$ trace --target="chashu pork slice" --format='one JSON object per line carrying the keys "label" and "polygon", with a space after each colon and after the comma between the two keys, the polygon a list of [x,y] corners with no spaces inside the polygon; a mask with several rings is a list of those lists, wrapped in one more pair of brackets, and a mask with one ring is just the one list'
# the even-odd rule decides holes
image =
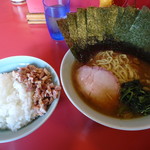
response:
{"label": "chashu pork slice", "polygon": [[119,104],[119,96],[120,86],[117,79],[111,72],[104,69],[100,67],[96,66],[89,66],[85,65],[81,67],[77,70],[77,71],[75,79],[77,83],[78,87],[77,87],[82,94],[86,99],[90,101],[95,105],[99,107],[100,107],[101,110],[109,113],[115,111]]}

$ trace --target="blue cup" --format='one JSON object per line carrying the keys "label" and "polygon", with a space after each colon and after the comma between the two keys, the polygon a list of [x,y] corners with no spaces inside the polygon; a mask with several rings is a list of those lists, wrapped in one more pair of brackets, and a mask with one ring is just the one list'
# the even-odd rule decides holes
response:
{"label": "blue cup", "polygon": [[57,24],[57,20],[61,18],[65,18],[70,11],[70,0],[43,0],[43,2],[45,13],[46,23],[50,34],[52,38],[52,39],[57,40],[64,40],[64,38],[62,34],[59,29],[58,25]]}

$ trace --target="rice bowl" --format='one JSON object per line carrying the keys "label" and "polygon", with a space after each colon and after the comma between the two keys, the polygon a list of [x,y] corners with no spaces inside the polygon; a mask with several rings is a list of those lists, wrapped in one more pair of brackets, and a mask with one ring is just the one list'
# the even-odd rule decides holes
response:
{"label": "rice bowl", "polygon": [[[0,73],[7,73],[17,69],[19,67],[24,67],[30,64],[32,64],[42,68],[47,68],[51,73],[53,78],[53,82],[58,85],[60,85],[58,76],[57,75],[54,69],[47,63],[40,59],[34,57],[28,56],[12,56],[14,57],[10,57],[3,59],[0,60]],[[32,121],[17,131],[15,132],[13,132],[7,129],[2,130],[1,128],[0,132],[1,136],[0,139],[0,143],[3,143],[13,141],[21,138],[26,136],[34,131],[42,125],[50,116],[52,114],[58,103],[60,95],[60,92],[59,95],[57,99],[55,99],[48,109],[46,113],[42,116]]]}

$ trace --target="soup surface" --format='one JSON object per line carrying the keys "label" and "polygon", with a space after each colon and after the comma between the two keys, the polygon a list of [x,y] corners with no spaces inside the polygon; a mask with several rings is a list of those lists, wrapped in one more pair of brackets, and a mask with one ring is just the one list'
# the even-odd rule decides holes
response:
{"label": "soup surface", "polygon": [[[139,58],[126,54],[115,52],[109,50],[107,51],[99,52],[97,55],[92,58],[91,59],[86,65],[87,66],[92,67],[98,66],[101,69],[105,68],[104,69],[109,72],[117,79],[116,83],[120,86],[124,83],[135,80],[139,80],[145,90],[150,91],[150,64],[139,59]],[[76,61],[73,66],[72,73],[72,78],[74,86],[77,92],[84,102],[93,108],[101,113],[114,117],[126,119],[133,118],[141,116],[141,115],[133,113],[129,108],[120,102],[120,96],[117,97],[118,105],[115,105],[116,107],[106,107],[110,109],[103,109],[103,105],[102,104],[106,101],[105,99],[103,103],[101,103],[101,99],[99,104],[97,100],[91,100],[90,96],[85,95],[82,89],[86,88],[86,85],[89,86],[93,83],[87,83],[83,86],[78,82],[77,78],[79,69],[86,64],[81,63]],[[108,99],[110,99],[110,102],[107,102],[107,105],[113,105],[112,102],[112,96],[111,98],[108,92]],[[109,82],[110,82],[107,77],[104,83]],[[103,94],[99,94],[99,98],[103,98],[105,96],[100,96]],[[100,87],[101,92],[103,88]],[[105,91],[105,95],[107,93],[106,89]],[[107,84],[104,85],[102,82],[103,87]],[[88,79],[85,74],[86,79],[87,78],[88,81]],[[93,94],[91,92],[89,95]],[[84,78],[84,75],[81,77]],[[109,88],[107,87],[106,87],[107,90]],[[112,85],[112,86],[116,87],[113,85]],[[81,88],[78,87],[82,86],[81,87]]]}

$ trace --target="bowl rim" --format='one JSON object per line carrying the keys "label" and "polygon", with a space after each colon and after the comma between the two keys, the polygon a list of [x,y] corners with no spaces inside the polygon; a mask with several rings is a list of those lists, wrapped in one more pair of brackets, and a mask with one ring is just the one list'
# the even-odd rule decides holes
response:
{"label": "bowl rim", "polygon": [[[74,89],[72,91],[71,88],[73,88],[73,85],[69,86],[67,85],[72,83],[68,81],[72,80],[71,79],[71,75],[66,77],[66,72],[68,72],[68,68],[70,69],[69,72],[70,73],[72,64],[75,62],[75,59],[70,50],[70,48],[63,57],[60,69],[60,78],[62,86],[66,95],[72,104],[83,114],[92,120],[102,125],[115,129],[131,131],[134,131],[148,129],[150,128],[150,123],[143,124],[145,123],[145,121],[149,120],[149,122],[150,122],[150,115],[148,116],[144,116],[139,118],[127,119],[121,119],[108,116],[100,113],[95,110],[89,106],[84,102],[83,102]],[[73,95],[74,93],[75,95],[75,96]],[[142,123],[143,121],[144,123]]]}
{"label": "bowl rim", "polygon": [[[33,132],[46,122],[51,115],[53,114],[54,110],[55,110],[60,98],[60,93],[62,92],[59,92],[58,98],[53,101],[53,102],[46,113],[42,116],[41,116],[30,122],[30,123],[14,132],[10,130],[0,130],[0,132],[9,132],[6,134],[11,135],[8,137],[0,137],[0,143],[12,142],[13,141],[18,140],[32,133]],[[25,66],[31,62],[38,66],[37,67],[44,66],[52,73],[53,79],[56,84],[57,82],[57,85],[60,85],[60,81],[58,76],[56,72],[52,66],[45,61],[39,58],[31,56],[23,55],[20,55],[16,56],[12,56],[1,59],[0,60],[0,66],[3,65],[9,65],[10,61],[11,63],[15,62],[16,64],[12,67],[17,69],[19,67],[15,67],[19,62],[20,66]],[[8,69],[1,69],[3,70],[2,72],[0,68],[0,73],[9,72],[14,70],[13,68],[11,71],[10,66],[9,71],[5,71]],[[28,130],[26,129],[29,128]],[[40,66],[39,65],[40,62]],[[36,124],[37,123],[39,124]]]}

